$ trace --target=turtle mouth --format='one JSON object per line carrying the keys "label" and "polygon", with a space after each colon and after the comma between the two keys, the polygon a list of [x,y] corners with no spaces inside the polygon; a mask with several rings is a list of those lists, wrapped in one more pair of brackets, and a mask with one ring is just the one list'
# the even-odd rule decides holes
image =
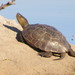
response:
{"label": "turtle mouth", "polygon": [[16,16],[17,20],[21,20],[22,19],[23,21],[23,17],[25,19],[20,13],[17,13]]}
{"label": "turtle mouth", "polygon": [[22,15],[19,13],[17,13],[16,16],[17,17],[21,18]]}

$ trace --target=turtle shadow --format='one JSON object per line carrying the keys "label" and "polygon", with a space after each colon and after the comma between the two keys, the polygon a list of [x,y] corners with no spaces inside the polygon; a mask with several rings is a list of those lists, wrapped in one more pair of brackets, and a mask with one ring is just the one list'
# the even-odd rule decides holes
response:
{"label": "turtle shadow", "polygon": [[20,36],[18,35],[22,32],[20,30],[14,27],[3,24],[3,26],[17,33],[16,37],[17,41],[22,43],[21,40]]}
{"label": "turtle shadow", "polygon": [[16,40],[19,42],[24,43],[31,47],[32,48],[34,48],[32,49],[38,52],[43,52],[41,50],[30,45],[24,40],[24,37],[22,42],[21,38],[22,39],[20,35],[21,34],[21,30],[20,30],[15,27],[14,27],[7,25],[3,24],[3,26],[17,33],[16,36]]}

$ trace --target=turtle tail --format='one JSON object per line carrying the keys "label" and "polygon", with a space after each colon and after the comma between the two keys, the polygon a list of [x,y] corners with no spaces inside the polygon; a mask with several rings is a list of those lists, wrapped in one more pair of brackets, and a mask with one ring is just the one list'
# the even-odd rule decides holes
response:
{"label": "turtle tail", "polygon": [[70,56],[75,57],[75,50],[74,52],[71,48],[68,53]]}

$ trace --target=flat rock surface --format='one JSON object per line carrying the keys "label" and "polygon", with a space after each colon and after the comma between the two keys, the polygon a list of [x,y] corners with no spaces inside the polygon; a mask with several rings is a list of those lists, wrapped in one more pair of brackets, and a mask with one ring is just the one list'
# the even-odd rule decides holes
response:
{"label": "flat rock surface", "polygon": [[[51,58],[47,58],[41,57],[39,56],[37,51],[36,51],[26,44],[20,42],[16,39],[17,33],[20,31],[18,30],[22,30],[21,26],[13,20],[9,20],[1,16],[0,17],[0,75],[75,75],[75,59],[74,57],[70,57],[67,53],[64,59],[55,61],[52,59],[57,59],[57,57],[52,56]],[[73,50],[75,51],[75,45],[71,45]]]}

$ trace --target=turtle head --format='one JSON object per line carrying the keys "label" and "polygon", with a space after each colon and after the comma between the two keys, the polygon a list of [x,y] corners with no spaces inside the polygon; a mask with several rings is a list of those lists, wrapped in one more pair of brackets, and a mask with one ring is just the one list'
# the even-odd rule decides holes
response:
{"label": "turtle head", "polygon": [[22,27],[23,29],[27,26],[29,25],[29,24],[26,18],[24,17],[19,13],[18,14],[17,12],[16,17],[19,23]]}

